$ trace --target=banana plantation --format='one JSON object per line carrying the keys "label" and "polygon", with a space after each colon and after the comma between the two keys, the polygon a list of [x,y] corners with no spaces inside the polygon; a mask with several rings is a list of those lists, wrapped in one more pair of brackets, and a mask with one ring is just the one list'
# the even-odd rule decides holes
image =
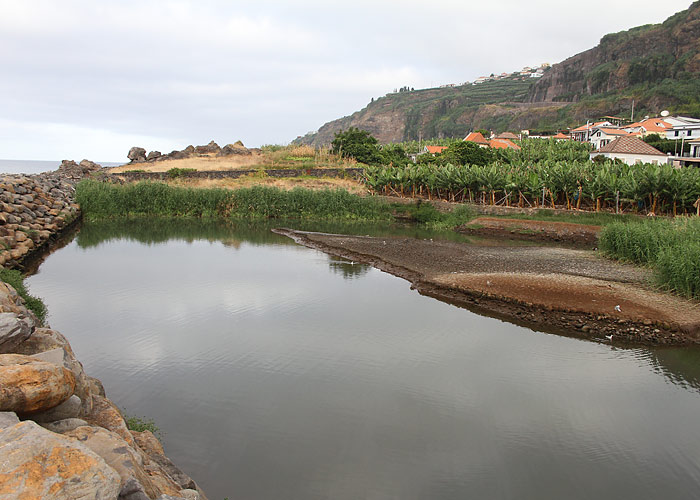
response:
{"label": "banana plantation", "polygon": [[700,168],[675,168],[669,165],[639,164],[633,166],[609,162],[601,164],[588,161],[565,161],[545,160],[533,165],[496,162],[482,166],[470,165],[419,165],[366,167],[364,177],[365,184],[374,193],[404,197],[408,196],[492,205],[578,209],[585,210],[666,214],[698,213],[699,209],[695,204],[700,197]]}

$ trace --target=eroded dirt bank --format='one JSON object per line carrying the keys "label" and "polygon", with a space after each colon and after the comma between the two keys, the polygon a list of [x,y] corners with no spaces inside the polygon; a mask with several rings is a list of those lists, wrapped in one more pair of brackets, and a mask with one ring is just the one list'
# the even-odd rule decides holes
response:
{"label": "eroded dirt bank", "polygon": [[475,246],[461,243],[403,238],[383,238],[326,234],[280,229],[274,232],[288,236],[301,244],[334,255],[369,264],[382,270],[409,280],[419,292],[489,315],[542,330],[605,340],[611,334],[613,342],[631,342],[647,344],[681,344],[700,343],[700,304],[655,290],[648,284],[651,276],[647,269],[606,260],[591,251],[539,246],[534,247]]}

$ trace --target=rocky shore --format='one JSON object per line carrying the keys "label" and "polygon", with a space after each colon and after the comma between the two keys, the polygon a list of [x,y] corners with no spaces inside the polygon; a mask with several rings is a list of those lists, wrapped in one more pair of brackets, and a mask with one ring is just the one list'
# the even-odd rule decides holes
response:
{"label": "rocky shore", "polygon": [[[87,375],[66,338],[60,333],[42,324],[10,285],[0,281],[0,500],[20,499],[27,500],[52,499],[191,500],[207,498],[194,481],[169,460],[157,438],[149,431],[130,431],[123,415],[114,403],[108,399],[100,381]],[[74,196],[76,184],[85,177],[99,177],[104,175],[100,166],[87,160],[78,163],[65,160],[57,171],[35,175],[0,175],[0,265],[5,268],[21,267],[27,258],[42,249],[80,218],[80,212]]]}

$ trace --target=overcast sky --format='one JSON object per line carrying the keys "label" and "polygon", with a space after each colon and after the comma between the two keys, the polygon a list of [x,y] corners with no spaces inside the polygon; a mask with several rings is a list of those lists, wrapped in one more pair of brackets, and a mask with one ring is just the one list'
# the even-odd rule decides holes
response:
{"label": "overcast sky", "polygon": [[597,44],[602,35],[648,23],[656,23],[689,6],[690,0],[647,1],[607,0],[568,3],[557,0],[426,1],[350,0],[336,3],[325,0],[273,1],[44,0],[0,0],[0,158],[18,159],[123,161],[132,145],[165,152],[215,140],[221,145],[241,139],[248,147],[287,142],[330,121],[363,108],[372,99],[404,85],[421,88],[459,82],[545,62],[555,63]]}

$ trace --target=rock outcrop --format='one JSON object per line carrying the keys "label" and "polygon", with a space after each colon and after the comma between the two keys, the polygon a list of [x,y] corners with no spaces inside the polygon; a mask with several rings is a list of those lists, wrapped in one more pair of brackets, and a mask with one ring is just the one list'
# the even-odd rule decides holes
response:
{"label": "rock outcrop", "polygon": [[21,498],[57,500],[70,499],[149,500],[162,499],[207,499],[193,480],[168,459],[161,445],[151,433],[130,431],[121,412],[104,394],[104,389],[99,380],[87,376],[65,337],[51,328],[38,328],[38,320],[27,308],[11,286],[3,283],[0,288],[0,319],[13,330],[28,330],[30,335],[14,335],[12,343],[5,343],[6,348],[14,344],[13,353],[0,354],[0,475],[0,500]]}
{"label": "rock outcrop", "polygon": [[222,148],[215,141],[211,141],[206,145],[192,146],[191,144],[182,150],[176,150],[164,155],[158,151],[152,151],[147,154],[145,149],[140,147],[132,147],[129,151],[127,157],[132,163],[150,163],[160,161],[183,159],[195,157],[211,157],[215,156],[222,157],[236,155],[251,155],[259,150],[246,148],[241,141],[237,141],[233,144],[228,144]]}

